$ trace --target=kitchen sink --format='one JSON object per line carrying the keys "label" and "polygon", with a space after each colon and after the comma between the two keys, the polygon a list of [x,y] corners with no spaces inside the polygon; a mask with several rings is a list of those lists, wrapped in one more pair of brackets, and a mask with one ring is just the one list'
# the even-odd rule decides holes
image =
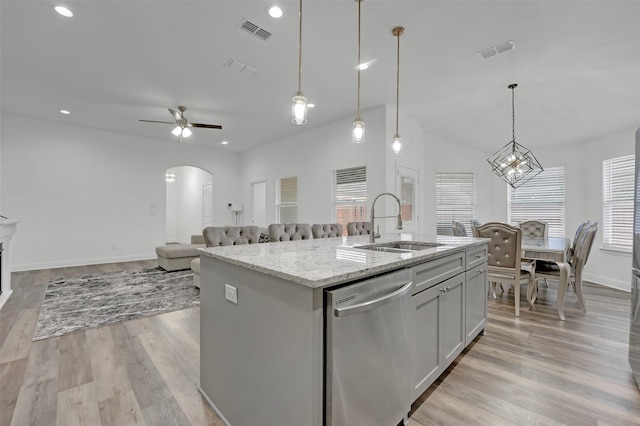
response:
{"label": "kitchen sink", "polygon": [[378,243],[353,247],[353,248],[395,253],[401,253],[414,252],[433,248],[444,245],[439,243],[411,241],[395,241],[397,242]]}

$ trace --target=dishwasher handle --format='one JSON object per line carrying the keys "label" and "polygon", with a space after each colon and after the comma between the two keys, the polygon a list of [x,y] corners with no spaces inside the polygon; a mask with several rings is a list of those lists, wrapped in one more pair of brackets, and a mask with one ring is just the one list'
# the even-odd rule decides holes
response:
{"label": "dishwasher handle", "polygon": [[334,316],[341,317],[369,310],[381,305],[388,303],[407,294],[412,286],[412,281],[409,281],[400,288],[392,292],[381,297],[366,301],[344,308],[334,308]]}

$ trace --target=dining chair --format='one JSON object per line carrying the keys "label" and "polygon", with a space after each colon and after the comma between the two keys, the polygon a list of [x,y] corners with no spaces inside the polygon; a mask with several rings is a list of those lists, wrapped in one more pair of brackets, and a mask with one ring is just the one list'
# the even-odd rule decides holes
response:
{"label": "dining chair", "polygon": [[270,240],[271,242],[275,242],[295,240],[306,240],[312,238],[311,224],[306,224],[292,223],[290,224],[273,224],[269,225],[268,229]]}
{"label": "dining chair", "polygon": [[495,291],[496,283],[502,283],[513,285],[515,302],[515,316],[519,318],[520,312],[520,286],[527,283],[527,299],[531,305],[530,296],[535,288],[529,271],[521,269],[521,262],[522,230],[518,227],[512,226],[508,224],[499,222],[489,222],[476,227],[478,237],[490,239],[488,246],[488,280],[491,284],[494,298],[497,299]]}
{"label": "dining chair", "polygon": [[470,221],[470,225],[473,237],[477,237],[476,228],[482,224],[477,220],[475,219],[471,219]]}
{"label": "dining chair", "polygon": [[[586,312],[586,304],[584,300],[582,288],[582,280],[583,270],[588,260],[598,227],[598,222],[588,224],[583,224],[581,235],[578,237],[578,241],[572,257],[568,262],[571,268],[569,278],[569,282],[577,296],[580,305],[583,311]],[[545,262],[537,265],[535,274],[537,279],[544,278],[559,280],[559,269],[558,265],[554,263]],[[531,299],[531,303],[536,300],[537,286],[535,283]]]}
{"label": "dining chair", "polygon": [[523,233],[523,237],[544,238],[548,238],[548,229],[549,227],[547,222],[539,220],[526,220],[518,224]]}
{"label": "dining chair", "polygon": [[454,220],[452,223],[453,235],[455,236],[466,237],[468,236],[465,228],[463,224]]}

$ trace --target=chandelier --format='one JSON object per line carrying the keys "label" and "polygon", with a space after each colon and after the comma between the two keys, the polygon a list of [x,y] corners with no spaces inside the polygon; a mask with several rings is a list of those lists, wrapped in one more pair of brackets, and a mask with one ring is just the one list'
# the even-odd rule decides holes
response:
{"label": "chandelier", "polygon": [[507,87],[512,90],[512,141],[507,144],[487,159],[492,168],[493,172],[513,188],[519,187],[543,171],[543,168],[532,152],[527,148],[515,141],[515,114],[514,91],[518,84],[512,84]]}

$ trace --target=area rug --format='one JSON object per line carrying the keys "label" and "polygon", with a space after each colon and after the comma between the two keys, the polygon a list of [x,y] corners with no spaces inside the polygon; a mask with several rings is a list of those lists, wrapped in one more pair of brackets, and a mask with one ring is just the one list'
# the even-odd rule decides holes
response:
{"label": "area rug", "polygon": [[135,319],[187,308],[199,304],[199,289],[193,285],[193,274],[191,270],[170,272],[157,268],[57,279],[49,281],[34,333],[33,341],[40,340]]}

